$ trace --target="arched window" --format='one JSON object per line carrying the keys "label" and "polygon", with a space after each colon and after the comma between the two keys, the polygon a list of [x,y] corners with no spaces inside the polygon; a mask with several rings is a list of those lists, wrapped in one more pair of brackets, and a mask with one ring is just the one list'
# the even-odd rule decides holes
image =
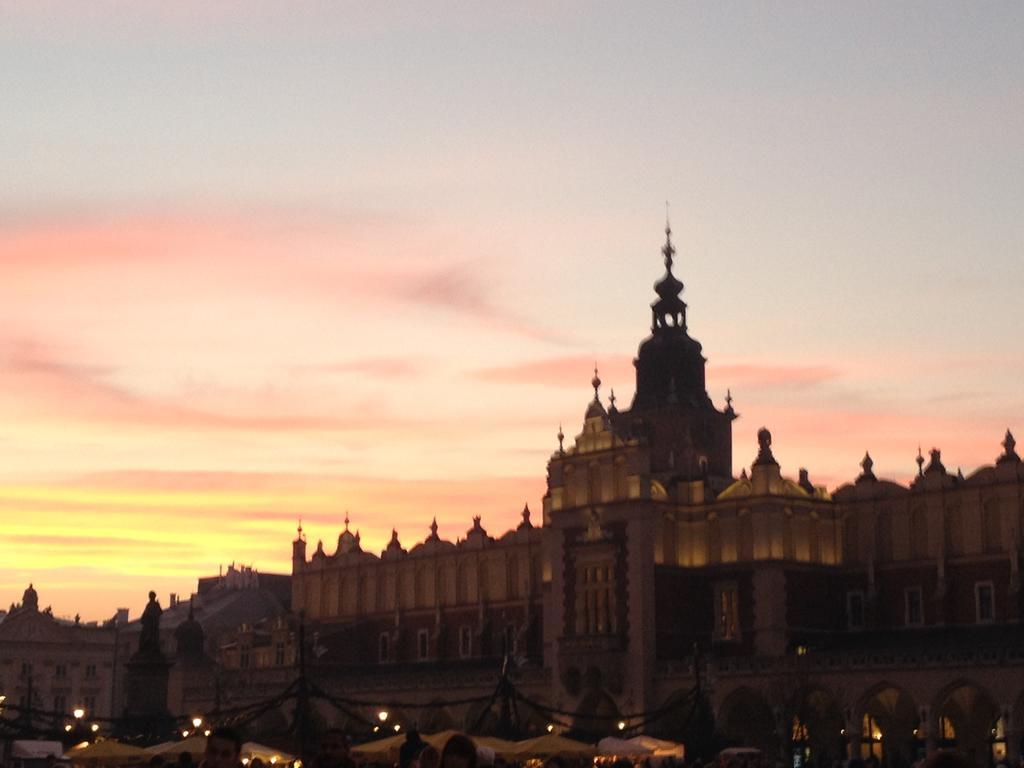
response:
{"label": "arched window", "polygon": [[876,719],[869,714],[865,713],[862,718],[861,741],[861,755],[862,759],[874,758],[881,761],[883,754],[883,749],[882,744],[883,734]]}

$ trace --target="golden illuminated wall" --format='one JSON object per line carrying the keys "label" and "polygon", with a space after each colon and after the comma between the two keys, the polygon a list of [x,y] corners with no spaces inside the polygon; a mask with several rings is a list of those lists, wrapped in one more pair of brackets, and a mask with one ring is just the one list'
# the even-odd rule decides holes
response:
{"label": "golden illuminated wall", "polygon": [[966,487],[949,490],[902,495],[843,504],[843,518],[846,535],[845,557],[849,562],[863,564],[871,560],[878,564],[997,554],[1014,555],[1021,547],[1021,521],[1024,505],[1019,487],[996,487],[981,489]]}
{"label": "golden illuminated wall", "polygon": [[727,504],[677,509],[663,519],[661,536],[662,562],[689,567],[756,561],[780,560],[831,565],[840,563],[842,532],[838,514],[833,505],[827,502],[798,505],[775,500],[751,506]]}
{"label": "golden illuminated wall", "polygon": [[541,579],[541,554],[539,529],[535,529],[527,542],[507,543],[498,542],[481,549],[454,549],[432,556],[405,555],[397,559],[386,560],[367,555],[360,562],[336,563],[331,558],[309,563],[293,575],[293,593],[296,610],[304,609],[311,619],[342,620],[371,614],[476,604],[480,602],[497,603],[522,600],[539,590]]}

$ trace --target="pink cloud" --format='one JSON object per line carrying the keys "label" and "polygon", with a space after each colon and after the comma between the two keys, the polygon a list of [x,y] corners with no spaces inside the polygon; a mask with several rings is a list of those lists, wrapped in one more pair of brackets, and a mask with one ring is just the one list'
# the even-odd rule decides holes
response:
{"label": "pink cloud", "polygon": [[781,365],[750,363],[732,363],[730,364],[716,364],[708,369],[709,378],[728,383],[729,386],[757,388],[770,387],[783,387],[792,388],[813,386],[841,378],[843,374],[839,369],[826,365]]}
{"label": "pink cloud", "polygon": [[561,388],[584,389],[589,387],[596,362],[602,381],[606,387],[614,387],[615,382],[627,383],[622,389],[631,389],[635,376],[630,359],[622,356],[597,358],[584,355],[573,355],[522,362],[513,365],[478,369],[470,372],[471,376],[483,381],[512,384],[533,384]]}

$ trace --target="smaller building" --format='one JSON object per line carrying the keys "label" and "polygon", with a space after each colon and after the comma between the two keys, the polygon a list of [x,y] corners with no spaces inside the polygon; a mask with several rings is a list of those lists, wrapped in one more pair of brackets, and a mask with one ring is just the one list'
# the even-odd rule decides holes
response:
{"label": "smaller building", "polygon": [[18,708],[30,708],[46,715],[24,715],[23,723],[30,727],[56,730],[73,717],[72,712],[77,708],[85,709],[85,717],[111,717],[115,711],[112,705],[117,683],[115,657],[119,627],[113,621],[100,626],[94,623],[83,623],[78,619],[61,619],[54,616],[50,608],[39,609],[39,594],[30,583],[19,604],[13,604],[0,621],[0,694],[6,696],[7,703]]}

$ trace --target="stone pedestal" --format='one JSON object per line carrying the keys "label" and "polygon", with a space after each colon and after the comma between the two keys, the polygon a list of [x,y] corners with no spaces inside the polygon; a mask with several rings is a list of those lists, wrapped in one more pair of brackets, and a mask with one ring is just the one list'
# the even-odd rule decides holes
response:
{"label": "stone pedestal", "polygon": [[169,670],[172,665],[161,652],[146,651],[137,653],[128,661],[125,682],[125,710],[122,718],[123,732],[162,738],[173,730],[174,722],[168,710],[168,688]]}

